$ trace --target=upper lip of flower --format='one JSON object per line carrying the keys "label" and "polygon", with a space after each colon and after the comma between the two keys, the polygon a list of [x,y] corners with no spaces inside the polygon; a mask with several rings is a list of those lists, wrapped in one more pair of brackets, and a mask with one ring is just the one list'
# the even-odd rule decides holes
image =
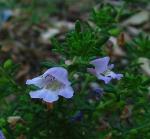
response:
{"label": "upper lip of flower", "polygon": [[105,57],[103,58],[99,58],[94,60],[89,63],[93,65],[94,65],[96,72],[101,73],[105,72],[108,68],[109,67],[108,64],[110,60],[110,58],[109,57]]}
{"label": "upper lip of flower", "polygon": [[53,67],[55,68],[51,68],[46,71],[43,76],[46,78],[46,77],[51,76],[52,80],[56,79],[58,81],[66,85],[70,85],[71,84],[68,80],[68,74],[67,70],[61,67]]}

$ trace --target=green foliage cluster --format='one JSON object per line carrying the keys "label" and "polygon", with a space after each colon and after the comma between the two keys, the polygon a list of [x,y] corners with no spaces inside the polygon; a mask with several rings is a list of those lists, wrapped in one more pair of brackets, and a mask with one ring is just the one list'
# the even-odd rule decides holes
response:
{"label": "green foliage cluster", "polygon": [[75,30],[67,34],[65,42],[62,45],[60,44],[55,40],[53,40],[54,47],[54,51],[60,53],[62,53],[66,58],[70,59],[71,57],[71,60],[74,56],[81,57],[84,59],[89,59],[94,56],[98,56],[102,54],[101,49],[101,45],[102,45],[108,40],[108,36],[106,32],[106,34],[102,34],[100,30],[92,28],[88,23],[80,23],[78,20],[76,23]]}
{"label": "green foliage cluster", "polygon": [[[112,82],[108,85],[105,85],[100,81],[86,71],[86,68],[92,66],[89,65],[89,61],[97,57],[102,57],[106,55],[105,44],[112,34],[113,29],[117,37],[118,33],[118,28],[114,28],[113,24],[106,26],[106,23],[111,22],[117,24],[117,20],[114,20],[114,16],[119,14],[110,6],[105,5],[100,11],[93,11],[92,20],[95,25],[94,27],[89,24],[90,23],[77,21],[76,24],[75,29],[67,34],[64,42],[60,44],[57,40],[53,40],[53,51],[61,55],[60,63],[53,63],[51,60],[42,64],[46,67],[50,67],[58,65],[67,68],[69,72],[69,77],[72,82],[72,85],[75,91],[75,95],[72,99],[66,100],[62,98],[54,104],[54,108],[50,110],[47,108],[45,103],[43,103],[39,100],[31,100],[28,93],[32,89],[37,89],[32,86],[28,87],[17,84],[14,79],[16,68],[10,59],[0,65],[0,128],[8,139],[15,139],[22,135],[29,139],[99,139],[105,139],[109,137],[113,139],[121,138],[122,139],[149,139],[150,137],[149,130],[150,132],[150,119],[149,121],[150,112],[149,108],[150,104],[148,88],[150,83],[150,79],[144,74],[140,74],[140,64],[134,63],[142,56],[149,58],[149,49],[150,39],[147,37],[142,37],[136,38],[130,43],[124,46],[128,55],[123,58],[132,61],[125,65],[116,63],[117,70],[125,75],[122,80]],[[93,93],[90,88],[90,83],[94,81],[103,87],[105,93],[103,97],[98,100],[89,100],[89,94]],[[13,125],[12,125],[6,120],[10,116],[20,116],[22,120]],[[71,120],[80,110],[84,114],[81,120]],[[74,62],[70,65],[66,65],[64,61],[69,59]],[[15,96],[14,100],[10,101],[5,100],[11,95]],[[79,74],[78,78],[74,78],[74,74]]]}
{"label": "green foliage cluster", "polygon": [[133,52],[134,53],[130,53],[131,57],[135,57],[136,58],[141,57],[145,57],[150,58],[150,46],[149,48],[150,44],[150,36],[142,34],[141,34],[131,42],[128,43],[126,49],[127,47],[128,54],[129,52]]}

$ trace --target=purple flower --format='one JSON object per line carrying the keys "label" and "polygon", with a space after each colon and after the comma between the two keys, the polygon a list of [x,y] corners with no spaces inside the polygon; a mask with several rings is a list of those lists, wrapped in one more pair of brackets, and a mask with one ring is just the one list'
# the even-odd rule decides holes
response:
{"label": "purple flower", "polygon": [[91,88],[92,94],[92,98],[93,96],[96,100],[100,100],[103,95],[104,95],[104,91],[97,83],[93,82],[92,82],[90,86]]}
{"label": "purple flower", "polygon": [[76,112],[71,118],[70,121],[73,122],[81,121],[83,117],[83,112],[81,111]]}
{"label": "purple flower", "polygon": [[111,64],[109,65],[110,58],[109,57],[105,57],[103,58],[99,58],[94,60],[89,63],[93,65],[94,65],[95,68],[88,68],[88,71],[93,74],[99,79],[102,80],[107,84],[113,79],[121,80],[120,79],[124,76],[121,74],[117,74],[110,70],[114,67],[114,64]]}
{"label": "purple flower", "polygon": [[2,131],[0,129],[0,139],[6,139]]}
{"label": "purple flower", "polygon": [[30,94],[31,98],[38,98],[42,99],[46,102],[52,103],[53,102],[58,100],[59,96],[62,96],[66,98],[70,98],[72,97],[74,92],[71,86],[71,84],[68,80],[68,74],[67,70],[61,67],[54,67],[49,69],[42,75],[38,77],[26,81],[26,84],[30,85],[31,84],[32,84],[40,88],[39,90],[35,91],[31,91]]}

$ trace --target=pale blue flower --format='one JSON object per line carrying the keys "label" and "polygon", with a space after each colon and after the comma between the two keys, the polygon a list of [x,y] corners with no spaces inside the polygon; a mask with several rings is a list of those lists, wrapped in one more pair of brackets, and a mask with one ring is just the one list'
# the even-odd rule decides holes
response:
{"label": "pale blue flower", "polygon": [[113,72],[112,70],[114,66],[114,64],[111,64],[109,65],[110,58],[109,57],[105,57],[103,58],[99,58],[94,60],[89,63],[91,64],[96,68],[88,68],[88,71],[93,74],[99,79],[102,80],[107,84],[113,79],[115,79],[120,80],[123,76],[123,74],[118,74]]}
{"label": "pale blue flower", "polygon": [[31,98],[37,98],[42,99],[46,102],[52,103],[53,102],[58,100],[59,96],[62,96],[66,98],[71,98],[73,96],[74,92],[71,86],[71,84],[68,79],[68,74],[67,70],[61,67],[54,67],[49,69],[44,73],[44,74],[38,77],[26,81],[26,84],[30,85],[31,84],[32,84],[40,88],[39,90],[35,91],[31,91],[30,94]]}

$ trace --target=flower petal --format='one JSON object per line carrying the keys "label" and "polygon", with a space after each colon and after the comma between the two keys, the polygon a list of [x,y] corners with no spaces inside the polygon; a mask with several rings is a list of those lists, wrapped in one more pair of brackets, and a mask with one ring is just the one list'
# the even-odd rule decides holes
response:
{"label": "flower petal", "polygon": [[71,98],[73,96],[74,92],[71,86],[68,86],[64,88],[59,91],[59,95],[64,97],[67,98]]}
{"label": "flower petal", "polygon": [[107,76],[106,76],[98,75],[97,78],[104,81],[106,85],[107,84],[111,81],[112,78]]}
{"label": "flower petal", "polygon": [[48,69],[44,74],[44,76],[47,76],[49,74],[56,78],[56,79],[66,85],[70,85],[70,82],[68,80],[68,74],[67,70],[61,67],[55,67]]}
{"label": "flower petal", "polygon": [[123,74],[117,74],[111,71],[109,75],[106,75],[112,77],[113,79],[117,79],[120,80],[123,76]]}
{"label": "flower petal", "polygon": [[52,103],[53,102],[57,100],[58,100],[58,93],[57,92],[46,89],[43,89],[39,90],[30,92],[31,99],[32,98],[39,98],[44,100],[44,101]]}
{"label": "flower petal", "polygon": [[43,79],[42,76],[38,76],[40,77],[36,77],[32,79],[26,81],[26,84],[29,85],[33,84],[34,85],[40,88],[44,87],[44,83],[45,84]]}
{"label": "flower petal", "polygon": [[56,91],[47,90],[47,93],[46,94],[43,98],[44,101],[47,102],[51,103],[58,100],[59,99],[58,95]]}
{"label": "flower petal", "polygon": [[91,61],[90,64],[94,65],[97,72],[98,73],[102,73],[107,70],[109,61],[111,59],[108,57],[103,57],[105,58],[101,58]]}
{"label": "flower petal", "polygon": [[2,131],[0,129],[0,139],[6,139]]}
{"label": "flower petal", "polygon": [[46,89],[40,89],[42,90],[32,91],[29,93],[32,99],[33,98],[43,98],[46,94]]}
{"label": "flower petal", "polygon": [[123,74],[116,74],[116,79],[119,80],[123,77]]}

